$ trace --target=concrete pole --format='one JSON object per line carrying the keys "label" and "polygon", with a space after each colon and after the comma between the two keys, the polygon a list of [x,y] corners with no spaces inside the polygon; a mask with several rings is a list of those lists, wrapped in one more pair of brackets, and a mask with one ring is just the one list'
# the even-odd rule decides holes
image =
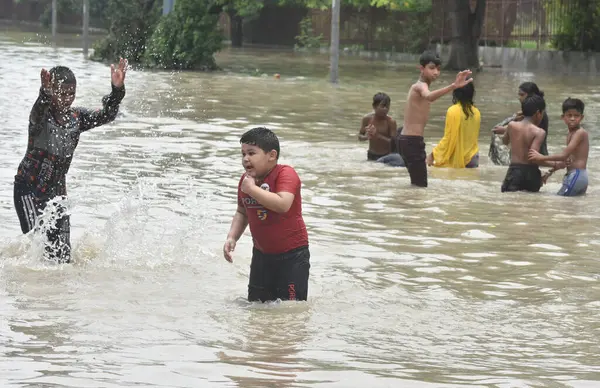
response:
{"label": "concrete pole", "polygon": [[57,23],[57,0],[52,0],[52,20],[51,24],[52,32],[52,43],[53,47],[56,46]]}
{"label": "concrete pole", "polygon": [[85,59],[89,58],[88,57],[89,43],[89,25],[90,9],[89,0],[83,0],[83,54]]}
{"label": "concrete pole", "polygon": [[340,29],[339,25],[340,19],[340,0],[332,0],[331,34],[330,51],[330,82],[335,84],[338,83],[339,77],[339,37]]}
{"label": "concrete pole", "polygon": [[163,0],[163,15],[167,15],[168,14],[173,10],[174,6],[175,0]]}

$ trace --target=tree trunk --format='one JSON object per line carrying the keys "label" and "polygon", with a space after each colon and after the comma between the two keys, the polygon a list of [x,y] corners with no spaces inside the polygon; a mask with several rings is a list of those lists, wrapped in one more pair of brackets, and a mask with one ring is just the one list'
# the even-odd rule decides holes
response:
{"label": "tree trunk", "polygon": [[504,20],[501,21],[504,25],[502,30],[503,32],[502,40],[500,44],[505,47],[507,43],[512,35],[517,18],[517,12],[518,10],[517,3],[512,2],[507,4],[505,8],[502,10],[501,15],[504,15]]}
{"label": "tree trunk", "polygon": [[234,10],[233,12],[228,12],[230,17],[230,35],[231,43],[232,47],[242,47],[243,43],[243,18],[237,14]]}
{"label": "tree trunk", "polygon": [[451,39],[450,57],[446,66],[447,69],[458,70],[463,70],[467,69],[476,70],[480,68],[478,55],[479,41],[481,34],[485,11],[486,0],[477,0],[475,12],[471,11],[469,0],[449,0],[449,14],[452,32]]}

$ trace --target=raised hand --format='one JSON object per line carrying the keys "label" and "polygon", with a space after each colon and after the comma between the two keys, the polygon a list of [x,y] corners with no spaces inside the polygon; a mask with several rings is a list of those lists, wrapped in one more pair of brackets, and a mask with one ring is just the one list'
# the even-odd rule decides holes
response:
{"label": "raised hand", "polygon": [[41,87],[47,91],[49,92],[51,89],[51,75],[49,71],[43,68],[42,67],[41,74]]}
{"label": "raised hand", "polygon": [[123,87],[128,63],[126,59],[120,58],[119,64],[116,68],[114,64],[111,64],[111,80],[112,84],[116,87]]}
{"label": "raised hand", "polygon": [[468,84],[472,82],[474,80],[471,78],[467,79],[472,73],[472,71],[468,70],[463,70],[457,74],[456,79],[454,83],[455,88],[461,88]]}
{"label": "raised hand", "polygon": [[242,182],[241,187],[241,191],[247,194],[252,190],[252,188],[256,186],[256,183],[255,178],[247,174],[246,175]]}

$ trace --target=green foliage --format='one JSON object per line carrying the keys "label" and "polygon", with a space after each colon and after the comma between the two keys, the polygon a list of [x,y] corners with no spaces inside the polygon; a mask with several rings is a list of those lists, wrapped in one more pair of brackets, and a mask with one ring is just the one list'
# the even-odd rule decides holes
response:
{"label": "green foliage", "polygon": [[162,18],[148,42],[147,49],[145,55],[146,64],[153,67],[176,69],[200,69],[204,70],[217,68],[213,54],[221,49],[223,37],[218,28],[218,23],[220,7],[214,7],[210,0],[176,0],[174,11]]}
{"label": "green foliage", "polygon": [[317,48],[321,47],[323,38],[323,33],[316,36],[313,30],[312,25],[312,19],[309,15],[301,20],[300,25],[300,34],[295,37],[297,43],[294,48]]}
{"label": "green foliage", "polygon": [[109,33],[107,37],[97,43],[94,47],[94,54],[92,59],[113,61],[121,57],[126,58],[132,63],[140,63],[144,55],[147,40],[156,26],[160,17],[162,4],[162,0],[109,0],[107,12],[107,18],[109,22]]}
{"label": "green foliage", "polygon": [[217,0],[216,4],[222,6],[222,10],[230,14],[238,15],[246,19],[249,19],[258,16],[264,5],[264,0]]}
{"label": "green foliage", "polygon": [[410,13],[410,16],[406,22],[404,22],[404,36],[407,43],[404,51],[421,54],[427,47],[429,42],[429,35],[431,28],[431,14],[428,12],[419,12],[415,11]]}
{"label": "green foliage", "polygon": [[[372,6],[379,8],[385,8],[396,11],[427,11],[431,9],[432,5],[432,0],[342,0],[342,6],[351,6],[360,9]],[[326,9],[331,8],[332,4],[331,0],[279,0],[279,4],[299,4],[304,5],[308,8],[321,9]]]}
{"label": "green foliage", "polygon": [[[552,43],[558,50],[591,51],[600,52],[600,2],[593,0],[580,0],[572,3],[569,12],[565,12],[561,13],[561,25],[558,34],[555,34]],[[556,0],[559,5],[561,0]]]}

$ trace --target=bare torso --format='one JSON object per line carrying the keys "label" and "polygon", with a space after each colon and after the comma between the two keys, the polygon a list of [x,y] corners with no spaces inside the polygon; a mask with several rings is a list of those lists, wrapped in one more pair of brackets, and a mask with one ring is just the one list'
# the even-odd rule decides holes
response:
{"label": "bare torso", "polygon": [[401,134],[411,136],[424,136],[424,129],[429,117],[430,107],[430,102],[422,96],[416,88],[427,87],[426,83],[418,81],[412,85],[408,93],[407,101],[405,105],[403,129]]}
{"label": "bare torso", "polygon": [[588,133],[582,128],[580,128],[575,131],[570,131],[567,137],[567,147],[576,133],[580,131],[580,136],[582,136],[581,142],[577,148],[572,152],[570,156],[571,162],[568,170],[577,169],[586,169],[589,150],[589,146]]}
{"label": "bare torso", "polygon": [[381,137],[377,136],[369,139],[369,151],[376,155],[384,156],[390,153],[390,141],[393,141],[396,134],[396,122],[390,116],[380,117],[377,116],[373,113],[366,115],[363,119],[363,125],[365,128],[370,125],[374,126],[377,132]]}
{"label": "bare torso", "polygon": [[520,121],[516,122],[514,121],[508,124],[508,129],[510,138],[511,156],[511,163],[516,164],[534,164],[528,160],[528,154],[533,145],[536,136],[541,136],[538,147],[535,151],[539,151],[539,146],[545,135],[545,132],[540,128],[528,121]]}

